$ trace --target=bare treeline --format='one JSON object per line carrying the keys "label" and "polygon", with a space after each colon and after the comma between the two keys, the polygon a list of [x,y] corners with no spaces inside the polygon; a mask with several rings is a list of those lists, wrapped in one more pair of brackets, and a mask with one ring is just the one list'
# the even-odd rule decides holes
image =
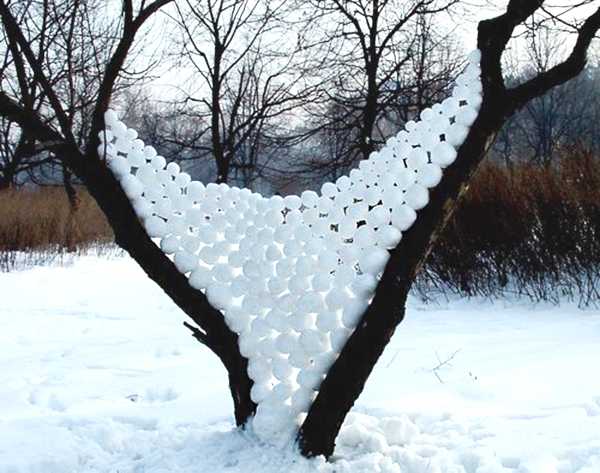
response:
{"label": "bare treeline", "polygon": [[[192,175],[205,181],[230,182],[268,192],[288,193],[303,184],[338,177],[368,155],[425,108],[446,97],[463,64],[464,49],[451,27],[466,10],[458,0],[312,0],[307,2],[295,0],[188,0],[171,3],[155,21],[160,27],[146,28],[144,41],[139,41],[120,77],[112,97],[132,125],[167,158],[182,162]],[[30,1],[9,3],[37,58],[53,72],[49,80],[60,85],[57,90],[69,104],[62,121],[72,123],[79,143],[87,134],[98,84],[108,60],[107,51],[117,46],[114,31],[121,19],[118,11],[111,12],[104,1]],[[598,71],[591,66],[585,75],[534,100],[506,124],[495,146],[495,155],[508,164],[525,160],[547,166],[560,147],[581,144],[594,151],[598,149]],[[25,182],[57,183],[71,178],[63,173],[60,159],[38,146],[12,122],[4,118],[0,122],[0,187],[16,186]],[[542,22],[526,26],[536,32],[526,37],[522,53],[510,55],[506,69],[514,83],[548,69],[561,54],[563,36]],[[20,48],[6,36],[0,46],[2,57],[0,76],[3,89],[24,97],[27,106],[36,111],[50,101],[35,75],[27,74],[27,62],[15,63],[11,51]],[[166,70],[176,79],[167,92],[152,86]]]}

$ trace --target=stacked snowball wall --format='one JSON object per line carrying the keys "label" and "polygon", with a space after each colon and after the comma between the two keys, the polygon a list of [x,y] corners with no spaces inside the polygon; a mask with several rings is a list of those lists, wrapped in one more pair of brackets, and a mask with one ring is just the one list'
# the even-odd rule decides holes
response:
{"label": "stacked snowball wall", "polygon": [[442,169],[452,163],[478,114],[482,99],[478,50],[474,51],[450,98],[423,111],[418,122],[412,121],[380,150],[361,162],[349,175],[323,185],[320,194],[307,190],[300,195],[265,197],[246,189],[194,181],[174,163],[167,163],[152,147],[147,146],[110,111],[105,114],[106,129],[101,135],[100,156],[104,156],[152,238],[159,239],[161,249],[172,258],[178,270],[188,276],[192,287],[205,293],[210,303],[221,311],[229,328],[238,334],[241,354],[249,359],[248,373],[254,384],[250,395],[258,406],[253,425],[256,434],[265,441],[281,444],[293,439],[318,391],[322,381],[370,303],[389,256],[389,250],[397,246],[404,232],[415,222],[417,211],[427,205],[429,192],[442,179]]}

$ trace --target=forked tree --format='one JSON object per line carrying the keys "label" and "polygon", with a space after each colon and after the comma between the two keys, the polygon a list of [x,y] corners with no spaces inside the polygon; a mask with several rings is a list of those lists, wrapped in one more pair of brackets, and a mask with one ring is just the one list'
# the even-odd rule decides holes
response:
{"label": "forked tree", "polygon": [[[479,23],[477,41],[479,53],[473,56],[479,64],[469,68],[471,76],[477,71],[476,113],[455,114],[446,125],[465,132],[458,140],[452,131],[437,137],[441,140],[430,154],[409,141],[389,145],[388,151],[403,147],[408,156],[407,161],[425,159],[420,165],[446,164],[442,178],[430,186],[429,192],[421,186],[400,197],[419,210],[416,220],[403,228],[402,238],[391,229],[386,233],[395,243],[386,247],[389,251],[364,306],[339,350],[319,378],[296,434],[302,453],[307,456],[332,455],[337,434],[346,415],[362,391],[368,377],[405,313],[406,298],[416,276],[467,188],[470,180],[507,118],[534,98],[578,75],[584,69],[588,49],[600,26],[600,9],[590,14],[584,21],[571,25],[545,8],[544,0],[509,0],[504,14]],[[93,112],[92,126],[85,147],[79,146],[73,137],[72,124],[58,92],[62,84],[49,81],[45,63],[39,62],[14,15],[9,1],[0,0],[0,13],[5,35],[17,46],[10,49],[15,63],[24,64],[20,72],[35,76],[47,99],[46,106],[33,110],[24,106],[23,97],[0,91],[0,115],[16,123],[46,149],[52,150],[86,186],[105,214],[114,231],[116,241],[196,324],[192,329],[196,338],[218,356],[228,372],[237,425],[242,426],[261,411],[263,397],[253,387],[253,378],[259,377],[243,354],[248,348],[230,322],[228,310],[220,310],[229,303],[209,288],[205,291],[196,289],[186,261],[170,258],[152,239],[166,223],[131,197],[135,195],[132,177],[125,172],[112,173],[125,158],[107,149],[111,143],[105,131],[107,125],[116,135],[120,126],[107,111],[111,95],[136,36],[148,18],[172,0],[142,1],[136,13],[131,0],[124,0],[118,42],[106,67]],[[574,28],[575,35],[570,55],[561,62],[521,84],[507,89],[503,76],[502,55],[516,28],[543,12],[547,21]],[[289,223],[299,206],[338,193],[336,185],[323,186],[323,196],[308,194],[283,201],[278,223]],[[389,193],[370,202],[367,209],[378,219],[386,217],[381,209],[387,198],[398,198]],[[221,187],[205,188],[197,183],[192,193],[209,197]],[[457,148],[449,155],[437,156],[436,149],[448,151],[451,143]],[[353,232],[364,234],[368,223],[359,222]],[[323,231],[341,231],[343,214],[338,223]],[[370,263],[360,261],[363,272]],[[346,187],[347,181],[338,181],[338,187]],[[373,158],[373,162],[382,163],[382,156]],[[346,211],[353,205],[361,202],[347,202]],[[422,115],[425,121],[435,110]],[[189,182],[183,178],[180,183],[184,188]],[[361,196],[372,195],[363,188]],[[423,0],[424,9],[432,2]],[[205,221],[199,228],[210,228]],[[239,190],[234,195],[249,195]],[[164,165],[158,160],[160,174]],[[104,152],[100,146],[104,135]],[[150,151],[148,160],[156,158]],[[357,235],[347,234],[349,241]],[[470,126],[454,126],[463,122]],[[203,206],[199,196],[196,203]]]}

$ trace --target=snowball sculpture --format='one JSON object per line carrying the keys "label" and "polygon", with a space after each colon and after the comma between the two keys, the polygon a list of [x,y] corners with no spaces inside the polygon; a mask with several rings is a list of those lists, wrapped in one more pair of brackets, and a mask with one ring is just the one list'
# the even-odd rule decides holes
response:
{"label": "snowball sculpture", "polygon": [[176,163],[169,163],[141,140],[109,110],[105,113],[106,130],[101,134],[99,152],[120,182],[148,233],[172,259],[180,272],[189,276],[189,285],[205,294],[212,305],[221,311],[229,328],[239,334],[239,350],[249,360],[248,373],[254,384],[250,395],[258,406],[253,422],[254,431],[265,441],[280,444],[293,439],[325,376],[367,308],[389,257],[389,250],[394,248],[417,217],[416,212],[428,204],[429,190],[440,182],[444,168],[452,163],[478,114],[482,99],[478,50],[469,55],[469,64],[458,80],[451,97],[422,112],[419,121],[411,121],[378,152],[374,153],[346,176],[323,185],[320,192],[306,191],[299,195],[264,197],[247,189],[193,181]]}

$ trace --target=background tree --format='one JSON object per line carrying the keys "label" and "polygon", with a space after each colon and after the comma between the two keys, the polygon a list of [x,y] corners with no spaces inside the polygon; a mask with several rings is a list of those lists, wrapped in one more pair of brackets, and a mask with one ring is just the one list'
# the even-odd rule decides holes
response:
{"label": "background tree", "polygon": [[203,0],[199,2],[186,1],[178,9],[177,22],[183,33],[180,43],[182,48],[182,64],[191,68],[193,86],[184,95],[181,112],[196,121],[201,120],[207,124],[198,128],[189,139],[189,144],[180,141],[181,147],[193,146],[199,158],[211,154],[217,170],[216,182],[227,182],[232,170],[244,185],[251,184],[264,164],[258,162],[269,142],[281,146],[287,134],[276,134],[282,123],[300,105],[311,99],[313,87],[307,84],[304,68],[293,35],[286,28],[281,18],[290,4],[286,0],[270,1],[226,0]]}
{"label": "background tree", "polygon": [[[332,160],[334,166],[350,167],[359,159],[365,159],[390,135],[389,118],[393,117],[395,122],[413,116],[432,99],[441,96],[458,69],[453,47],[446,41],[442,46],[432,27],[433,16],[451,12],[458,0],[412,0],[408,2],[391,0],[314,0],[306,3],[305,8],[311,10],[305,26],[305,36],[311,39],[308,46],[320,57],[325,57],[325,69],[329,77],[328,88],[324,91],[327,99],[322,105],[322,112],[312,111],[321,118],[318,128],[325,139],[336,134],[336,153],[339,157]],[[323,160],[317,167],[325,167],[328,160]]]}

